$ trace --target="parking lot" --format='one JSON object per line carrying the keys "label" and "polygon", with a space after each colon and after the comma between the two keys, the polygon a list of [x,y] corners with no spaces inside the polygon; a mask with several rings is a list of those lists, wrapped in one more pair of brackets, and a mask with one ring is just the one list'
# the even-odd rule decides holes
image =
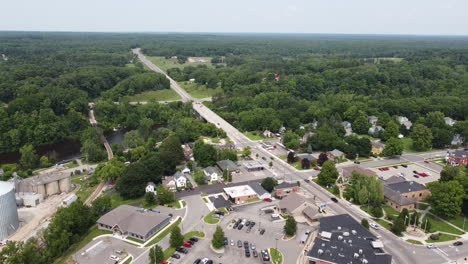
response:
{"label": "parking lot", "polygon": [[261,179],[268,177],[272,177],[273,175],[266,167],[264,170],[256,171],[249,172],[242,164],[242,162],[239,162],[240,168],[240,172],[238,173],[233,174],[233,182],[243,182],[252,180]]}
{"label": "parking lot", "polygon": [[[424,184],[431,182],[436,181],[440,178],[440,173],[435,172],[427,169],[415,164],[411,163],[412,164],[408,164],[406,168],[401,165],[390,166],[384,167],[387,169],[381,170],[383,169],[372,168],[372,170],[376,172],[378,176],[384,180],[388,179],[392,176],[403,176],[406,180],[411,181],[415,181],[419,183]],[[426,177],[418,175],[414,172],[420,173],[424,173],[428,175]]]}
{"label": "parking lot", "polygon": [[[307,224],[298,223],[298,227],[297,236],[288,241],[283,240],[283,233],[284,221],[276,222],[271,222],[271,216],[260,209],[267,207],[272,207],[274,203],[261,202],[251,204],[235,207],[235,211],[223,217],[218,225],[222,227],[228,240],[228,245],[226,246],[224,254],[217,254],[210,249],[210,245],[212,236],[212,232],[208,232],[206,238],[199,241],[190,249],[188,255],[180,254],[182,258],[178,260],[172,259],[169,262],[174,263],[191,264],[198,258],[202,259],[206,257],[210,259],[215,263],[231,263],[236,264],[263,263],[259,257],[254,257],[251,248],[249,250],[252,256],[246,258],[244,246],[238,247],[238,240],[245,242],[254,243],[259,256],[261,250],[277,247],[280,251],[284,253],[284,263],[295,263],[298,255],[303,250],[303,246],[300,242],[302,235],[308,230],[315,230]],[[234,219],[235,220],[240,218],[256,222],[250,232],[246,232],[248,228],[244,227],[240,230],[232,228]],[[265,229],[264,235],[260,234],[260,229]],[[231,246],[231,240],[234,240],[234,246]],[[210,228],[214,230],[214,226],[210,226]]]}
{"label": "parking lot", "polygon": [[113,255],[117,257],[121,260],[125,258],[129,254],[133,256],[137,256],[142,253],[144,249],[133,246],[121,240],[115,238],[109,237],[103,237],[105,238],[100,238],[90,243],[75,254],[74,257],[77,262],[81,264],[93,264],[97,263],[108,264],[112,264],[116,262],[110,258]]}

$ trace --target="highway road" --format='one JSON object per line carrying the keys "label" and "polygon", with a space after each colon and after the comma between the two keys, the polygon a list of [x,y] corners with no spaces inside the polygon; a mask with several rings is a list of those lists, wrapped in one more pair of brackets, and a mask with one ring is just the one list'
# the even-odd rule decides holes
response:
{"label": "highway road", "polygon": [[[231,140],[239,147],[250,147],[252,151],[253,155],[257,154],[269,161],[273,161],[276,175],[279,178],[283,177],[286,181],[295,181],[305,179],[316,175],[317,171],[299,171],[288,164],[262,147],[259,142],[252,141],[242,133],[207,107],[192,97],[186,92],[173,80],[144,56],[139,49],[134,49],[133,52],[138,55],[139,59],[154,71],[164,74],[171,82],[171,88],[175,90],[184,100],[193,102],[193,109],[208,122],[212,123],[224,130]],[[413,245],[402,240],[385,229],[382,228],[376,232],[384,243],[385,251],[393,255],[394,263],[408,264],[413,263],[435,264],[448,263],[464,255],[459,252],[468,251],[468,245],[465,247],[458,247],[459,251],[454,250],[450,245],[442,246],[438,249],[428,249],[424,246]],[[340,199],[338,203],[334,203],[329,199],[333,196],[327,191],[312,181],[310,184],[302,184],[305,190],[316,196],[317,199],[327,204],[327,206],[338,214],[349,214],[354,217],[357,221],[368,217],[361,211],[346,201]],[[419,156],[413,157],[414,154],[409,154],[402,157],[407,160],[416,159],[418,163],[422,162],[424,166],[428,166],[423,162],[424,157]]]}

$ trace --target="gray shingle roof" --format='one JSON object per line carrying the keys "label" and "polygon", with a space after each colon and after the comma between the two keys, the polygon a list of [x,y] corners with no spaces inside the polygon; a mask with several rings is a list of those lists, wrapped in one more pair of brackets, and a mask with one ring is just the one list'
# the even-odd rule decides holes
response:
{"label": "gray shingle roof", "polygon": [[256,192],[258,196],[261,196],[268,193],[261,185],[261,184],[256,182],[254,183],[250,183],[249,186]]}
{"label": "gray shingle roof", "polygon": [[300,153],[302,154],[297,154],[296,156],[301,159],[308,159],[309,161],[316,160],[318,159],[316,158],[311,154],[307,153]]}
{"label": "gray shingle roof", "polygon": [[110,226],[118,225],[123,232],[129,232],[143,236],[145,236],[155,227],[165,220],[172,217],[166,214],[159,213],[128,205],[123,205],[116,208],[104,215],[99,218],[97,222]]}
{"label": "gray shingle roof", "polygon": [[458,158],[463,158],[468,157],[468,151],[460,150],[458,151],[457,151],[450,153],[450,156]]}
{"label": "gray shingle roof", "polygon": [[221,160],[223,161],[218,161],[217,164],[220,168],[222,170],[226,170],[226,169],[231,171],[239,169],[238,168],[238,166],[233,161],[229,160]]}
{"label": "gray shingle roof", "polygon": [[315,219],[321,216],[319,212],[317,207],[312,208],[311,206],[307,206],[303,211],[303,214],[312,219]]}
{"label": "gray shingle roof", "polygon": [[389,187],[387,188],[389,188],[396,192],[403,194],[418,191],[425,190],[426,188],[425,186],[419,183],[412,181],[403,181],[405,182],[400,182],[386,185]]}
{"label": "gray shingle roof", "polygon": [[399,193],[395,191],[388,187],[388,185],[385,185],[384,188],[384,196],[385,198],[394,202],[400,206],[415,204],[417,201],[416,199],[408,198],[403,196]]}
{"label": "gray shingle roof", "polygon": [[284,183],[281,183],[274,187],[275,190],[286,188],[289,188],[298,186],[297,182],[290,183],[286,182],[282,182]]}
{"label": "gray shingle roof", "polygon": [[[362,227],[363,226],[347,214],[325,217],[324,217],[319,220],[320,222],[319,233],[323,232],[323,231],[331,233],[331,239],[324,239],[319,236],[315,238],[313,247],[308,251],[308,256],[314,258],[324,260],[328,262],[343,264],[354,263],[362,263],[362,259],[366,259],[368,264],[390,264],[392,260],[392,256],[386,253],[381,249],[374,249],[371,244],[372,241],[366,239],[370,238],[377,239],[370,231]],[[348,232],[348,236],[345,236],[344,232]],[[355,254],[359,254],[356,260]],[[339,231],[338,227],[342,228]]]}
{"label": "gray shingle roof", "polygon": [[217,168],[210,166],[211,167],[207,167],[203,170],[210,175],[215,174],[213,173],[217,173],[219,176],[220,172]]}
{"label": "gray shingle roof", "polygon": [[280,200],[279,205],[280,209],[286,209],[288,213],[289,212],[292,212],[306,202],[306,200],[301,196],[295,193],[291,193],[291,194],[284,198],[285,199]]}

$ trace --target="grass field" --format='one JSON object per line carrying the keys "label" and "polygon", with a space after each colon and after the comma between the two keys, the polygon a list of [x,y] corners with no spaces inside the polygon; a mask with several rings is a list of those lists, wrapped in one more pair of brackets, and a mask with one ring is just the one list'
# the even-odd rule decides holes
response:
{"label": "grass field", "polygon": [[72,183],[81,185],[79,190],[76,194],[79,199],[84,202],[94,191],[97,187],[97,185],[91,186],[89,185],[89,181],[81,181],[81,179],[83,179],[87,177],[87,175],[83,175],[79,176],[76,176],[72,178]]}
{"label": "grass field", "polygon": [[180,209],[181,207],[179,201],[180,200],[177,200],[169,204],[163,206],[174,208]]}
{"label": "grass field", "polygon": [[271,259],[273,264],[283,264],[283,256],[280,251],[279,251],[274,248],[270,248],[269,251],[270,251]]}
{"label": "grass field", "polygon": [[374,221],[380,225],[388,230],[392,229],[391,228],[391,225],[386,221],[382,219],[374,219]]}
{"label": "grass field", "polygon": [[406,241],[413,244],[422,245],[423,243],[419,241],[410,239],[406,240]]}
{"label": "grass field", "polygon": [[403,143],[404,148],[404,152],[414,153],[431,152],[436,152],[441,150],[439,149],[424,150],[422,151],[414,150],[413,147],[413,142],[411,138],[407,137],[406,138],[400,139]]}
{"label": "grass field", "polygon": [[399,212],[388,206],[384,206],[383,209],[387,215],[399,215]]}
{"label": "grass field", "polygon": [[133,199],[126,200],[122,197],[121,197],[119,193],[116,192],[111,195],[110,195],[112,207],[115,208],[121,205],[132,204],[143,202],[144,202],[144,197]]}
{"label": "grass field", "polygon": [[214,95],[223,91],[221,88],[211,89],[213,88],[208,88],[204,85],[196,84],[197,83],[183,82],[179,82],[179,85],[191,95],[192,97],[197,98],[206,98],[213,97]]}
{"label": "grass field", "polygon": [[165,236],[166,236],[177,226],[181,223],[181,218],[180,218],[175,222],[173,223],[167,228],[162,232],[152,239],[146,246],[146,247],[150,247],[155,244],[162,240]]}
{"label": "grass field", "polygon": [[187,62],[183,64],[178,63],[176,59],[165,59],[164,57],[160,57],[154,56],[156,57],[150,57],[148,56],[147,58],[161,69],[161,70],[166,71],[171,68],[183,68],[187,66],[207,65],[209,67],[213,67],[211,63],[211,57],[201,57],[206,60],[208,61],[206,62],[195,62],[191,63]]}
{"label": "grass field", "polygon": [[431,230],[430,228],[429,232],[437,232],[439,231],[454,234],[458,235],[462,235],[463,233],[462,231],[455,228],[442,221],[435,217],[431,215],[427,215],[422,221],[422,227],[424,227],[426,219],[428,219],[429,220],[431,224]]}
{"label": "grass field", "polygon": [[128,100],[131,102],[146,102],[154,100],[155,101],[167,101],[180,100],[181,98],[174,90],[170,89],[164,89],[162,90],[152,91],[148,91],[138,94],[132,96],[128,96],[124,97],[126,99],[124,100]]}
{"label": "grass field", "polygon": [[425,210],[430,206],[428,204],[420,203],[418,203],[418,209],[421,210]]}
{"label": "grass field", "polygon": [[220,222],[220,220],[212,217],[215,212],[216,211],[211,211],[208,215],[204,217],[204,222],[205,222],[209,224],[216,224]]}
{"label": "grass field", "polygon": [[[468,221],[465,221],[465,217],[459,216],[458,216],[455,218],[447,221],[463,230],[463,227],[465,231],[468,231]],[[464,225],[464,222],[466,223]]]}
{"label": "grass field", "polygon": [[440,233],[439,236],[439,240],[432,240],[430,239],[425,241],[428,243],[437,243],[449,241],[458,239],[461,237],[446,234]]}
{"label": "grass field", "polygon": [[244,135],[248,137],[249,139],[254,140],[263,140],[264,138],[261,132],[259,131],[246,131],[248,132],[244,132]]}
{"label": "grass field", "polygon": [[66,163],[64,166],[67,168],[75,168],[79,166],[76,162],[68,162],[70,163]]}
{"label": "grass field", "polygon": [[123,264],[130,264],[132,262],[133,258],[131,256],[130,258],[126,260]]}
{"label": "grass field", "polygon": [[59,264],[63,264],[68,263],[69,259],[73,256],[72,255],[92,241],[92,239],[98,236],[106,234],[112,234],[112,232],[111,231],[103,230],[99,230],[96,224],[93,227],[92,226],[79,242],[74,244],[70,246],[64,254],[60,258],[55,261],[55,263]]}

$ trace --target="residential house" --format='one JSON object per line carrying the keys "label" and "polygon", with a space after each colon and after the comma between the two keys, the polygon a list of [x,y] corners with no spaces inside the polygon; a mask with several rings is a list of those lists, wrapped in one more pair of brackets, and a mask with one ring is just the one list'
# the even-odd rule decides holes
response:
{"label": "residential house", "polygon": [[322,216],[322,215],[320,212],[320,208],[314,205],[308,205],[302,212],[302,213],[309,221],[314,222],[318,221]]}
{"label": "residential house", "polygon": [[246,202],[250,200],[257,199],[257,193],[248,185],[243,185],[239,186],[225,188],[223,189],[225,194],[226,194],[230,201],[237,204],[241,204]]}
{"label": "residential house", "polygon": [[191,170],[187,167],[185,167],[181,170],[182,174],[185,174],[186,175],[191,173]]}
{"label": "residential house", "polygon": [[468,165],[468,151],[464,150],[457,150],[459,151],[455,151],[448,154],[447,161],[453,166],[464,166]]}
{"label": "residential house", "polygon": [[154,182],[149,182],[146,187],[145,190],[146,193],[150,192],[156,194],[156,184],[152,183]]}
{"label": "residential house", "polygon": [[368,116],[368,119],[369,123],[373,124],[371,125],[376,125],[378,120],[378,117],[374,116]]}
{"label": "residential house", "polygon": [[270,138],[275,137],[275,134],[269,130],[265,130],[263,133],[263,136],[266,138]]}
{"label": "residential house", "polygon": [[344,127],[346,134],[345,132],[345,136],[348,136],[352,134],[352,124],[348,121],[344,121],[343,120],[342,125]]}
{"label": "residential house", "polygon": [[223,150],[227,149],[229,150],[236,151],[237,149],[236,150],[236,145],[232,143],[228,142],[223,143],[225,144],[214,144],[213,146],[217,148],[218,149]]}
{"label": "residential house", "polygon": [[176,182],[173,176],[165,176],[162,181],[162,185],[163,187],[171,190],[175,190],[177,187]]}
{"label": "residential house", "polygon": [[206,175],[207,179],[207,181],[211,182],[216,181],[220,181],[222,178],[222,173],[215,167],[214,167],[211,166],[204,169],[204,174]]}
{"label": "residential house", "polygon": [[300,142],[303,144],[308,142],[309,138],[310,138],[316,134],[313,132],[307,132],[300,138]]}
{"label": "residential house", "polygon": [[385,148],[385,144],[379,141],[371,141],[372,148],[371,152],[375,155],[377,156],[382,154]]}
{"label": "residential house", "polygon": [[384,128],[380,126],[373,126],[369,128],[368,133],[370,135],[377,138],[377,136],[378,138],[380,134],[383,130],[384,132]]}
{"label": "residential house", "polygon": [[98,228],[102,230],[107,230],[122,236],[132,237],[144,241],[146,241],[163,228],[169,224],[172,217],[170,215],[150,210],[140,208],[128,205],[123,205],[114,209],[102,216],[97,220]]}
{"label": "residential house", "polygon": [[335,149],[334,150],[326,153],[329,160],[333,160],[333,161],[337,162],[345,157],[344,153],[342,151]]}
{"label": "residential house", "polygon": [[297,182],[290,183],[286,182],[283,182],[274,187],[273,194],[275,197],[280,198],[287,196],[292,193],[297,193],[300,191],[300,187]]}
{"label": "residential house", "polygon": [[463,143],[463,139],[460,134],[455,134],[451,142],[451,145],[462,145]]}
{"label": "residential house", "polygon": [[174,176],[173,175],[177,188],[185,188],[187,183],[187,180],[186,173],[180,172],[179,171],[175,173]]}
{"label": "residential house", "polygon": [[299,153],[301,154],[297,154],[296,157],[299,162],[302,162],[303,159],[306,159],[310,161],[315,160],[317,160],[317,158],[311,154],[307,153]]}
{"label": "residential house", "polygon": [[404,125],[407,130],[410,130],[412,126],[413,125],[411,121],[406,121],[401,124]]}
{"label": "residential house", "polygon": [[447,125],[451,126],[455,125],[457,121],[449,117],[444,117],[444,120]]}
{"label": "residential house", "polygon": [[383,248],[383,244],[374,234],[364,227],[352,217],[346,214],[324,217],[319,220],[319,226],[317,234],[313,242],[312,246],[307,252],[308,263],[321,264],[348,264],[352,263],[387,264],[392,264],[392,256],[384,252]]}
{"label": "residential house", "polygon": [[394,176],[385,181],[384,182],[384,197],[386,200],[388,205],[396,210],[401,212],[405,208],[409,210],[413,210],[417,208],[417,202],[426,198],[430,195],[430,191],[423,185],[414,181],[407,181],[403,178]]}
{"label": "residential house", "polygon": [[184,155],[186,161],[192,160],[193,158],[193,151],[191,146],[189,145],[191,144],[185,144],[183,145],[182,146],[182,147]]}
{"label": "residential house", "polygon": [[234,161],[228,160],[217,161],[217,166],[219,167],[221,171],[227,170],[231,172],[231,173],[235,172],[239,172],[239,168],[237,164]]}
{"label": "residential house", "polygon": [[376,177],[377,175],[377,173],[369,169],[364,168],[357,165],[350,165],[352,166],[343,167],[342,170],[342,174],[343,178],[348,179],[352,176],[353,172],[355,172],[368,176],[372,176]]}
{"label": "residential house", "polygon": [[400,125],[406,126],[404,127],[408,130],[410,130],[412,126],[412,122],[406,117],[402,116],[398,116],[397,119]]}
{"label": "residential house", "polygon": [[263,188],[260,183],[256,182],[252,183],[250,183],[249,186],[254,190],[258,197],[259,198],[263,200],[264,199],[269,199],[272,197],[270,193]]}
{"label": "residential house", "polygon": [[283,126],[281,127],[280,128],[278,131],[279,134],[283,134],[286,133],[286,128]]}

